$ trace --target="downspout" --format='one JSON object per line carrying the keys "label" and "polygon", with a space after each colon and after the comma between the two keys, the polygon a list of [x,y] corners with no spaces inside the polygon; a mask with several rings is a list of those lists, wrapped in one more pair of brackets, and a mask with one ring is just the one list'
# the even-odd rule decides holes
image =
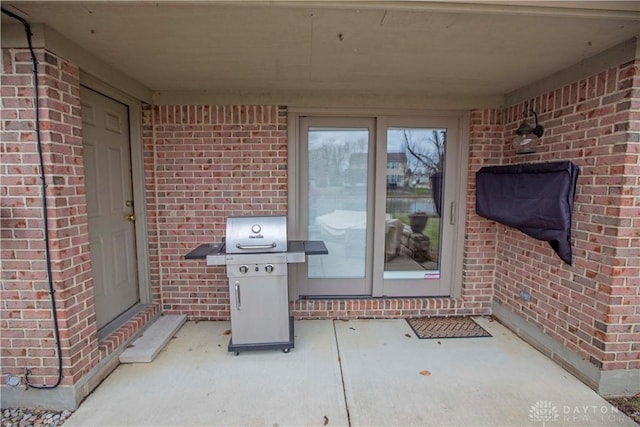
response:
{"label": "downspout", "polygon": [[57,381],[52,385],[33,385],[29,381],[30,368],[26,367],[24,375],[26,385],[31,388],[38,389],[52,389],[57,387],[61,383],[62,377],[62,359],[59,326],[58,322],[54,286],[52,278],[51,260],[48,219],[47,207],[46,190],[47,186],[45,173],[41,139],[39,107],[39,90],[37,64],[38,64],[32,45],[32,35],[30,27],[27,21],[22,18],[1,7],[1,12],[21,22],[24,27],[33,66],[34,92],[35,126],[36,142],[39,160],[41,187],[43,220],[44,222],[44,233],[46,265],[52,316],[58,363]]}

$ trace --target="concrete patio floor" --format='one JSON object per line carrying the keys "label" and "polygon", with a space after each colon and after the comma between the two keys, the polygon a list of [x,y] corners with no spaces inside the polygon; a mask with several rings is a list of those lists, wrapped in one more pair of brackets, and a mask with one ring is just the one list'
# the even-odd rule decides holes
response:
{"label": "concrete patio floor", "polygon": [[308,320],[295,322],[296,346],[288,355],[278,351],[245,352],[237,356],[227,352],[229,322],[187,322],[151,364],[122,364],[89,396],[66,422],[64,426],[188,426],[193,425],[254,426],[427,426],[638,426],[592,390],[499,324],[486,318],[476,319],[494,337],[476,338],[419,340],[405,320],[354,320],[350,321]]}

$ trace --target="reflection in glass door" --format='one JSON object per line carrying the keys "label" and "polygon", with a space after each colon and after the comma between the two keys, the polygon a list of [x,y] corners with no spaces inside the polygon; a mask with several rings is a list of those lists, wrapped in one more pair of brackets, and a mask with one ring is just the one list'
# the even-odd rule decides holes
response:
{"label": "reflection in glass door", "polygon": [[305,297],[359,296],[388,297],[448,296],[458,291],[462,279],[461,266],[464,232],[464,193],[461,189],[466,181],[466,148],[460,137],[463,123],[459,117],[444,116],[424,117],[379,116],[367,118],[301,116],[298,123],[299,143],[295,148],[298,164],[291,164],[296,170],[294,190],[298,198],[293,221],[301,238],[324,241],[328,249],[328,255],[311,256],[295,272],[298,295]]}
{"label": "reflection in glass door", "polygon": [[385,239],[384,279],[440,279],[442,193],[445,161],[446,129],[418,128],[401,128],[391,127],[387,129]]}
{"label": "reflection in glass door", "polygon": [[372,160],[371,149],[373,121],[366,119],[303,119],[302,134],[302,147],[308,166],[302,173],[305,182],[306,216],[308,239],[324,241],[328,249],[328,255],[307,257],[307,289],[303,293],[310,296],[317,295],[371,295],[370,270],[371,250],[371,226],[372,198],[369,194],[373,178],[370,172]]}

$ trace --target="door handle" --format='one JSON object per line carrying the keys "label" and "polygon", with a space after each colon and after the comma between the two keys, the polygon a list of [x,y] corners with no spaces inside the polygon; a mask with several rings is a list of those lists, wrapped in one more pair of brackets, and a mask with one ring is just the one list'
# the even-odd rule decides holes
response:
{"label": "door handle", "polygon": [[127,220],[133,222],[136,220],[135,214],[131,214],[127,215]]}
{"label": "door handle", "polygon": [[239,243],[235,244],[237,248],[242,250],[261,249],[271,249],[276,247],[278,245],[274,242],[270,244],[258,245],[243,245]]}
{"label": "door handle", "polygon": [[455,204],[453,201],[450,206],[451,206],[450,213],[450,225],[455,225],[455,215],[456,217],[455,210]]}
{"label": "door handle", "polygon": [[237,281],[235,283],[235,288],[236,304],[236,308],[239,312],[241,308],[241,300],[240,287],[240,283],[241,282]]}

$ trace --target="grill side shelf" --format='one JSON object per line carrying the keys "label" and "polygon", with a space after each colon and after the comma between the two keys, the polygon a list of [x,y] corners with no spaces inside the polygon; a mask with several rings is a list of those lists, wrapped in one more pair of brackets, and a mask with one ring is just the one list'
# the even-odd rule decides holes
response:
{"label": "grill side shelf", "polygon": [[328,249],[323,241],[305,241],[305,254],[310,255],[324,255],[328,254]]}
{"label": "grill side shelf", "polygon": [[293,240],[289,240],[288,243],[288,252],[303,252],[307,255],[323,255],[328,254],[328,249],[323,241],[311,241]]}
{"label": "grill side shelf", "polygon": [[220,246],[219,244],[202,244],[185,255],[184,259],[205,259],[209,255],[217,254],[219,250]]}

